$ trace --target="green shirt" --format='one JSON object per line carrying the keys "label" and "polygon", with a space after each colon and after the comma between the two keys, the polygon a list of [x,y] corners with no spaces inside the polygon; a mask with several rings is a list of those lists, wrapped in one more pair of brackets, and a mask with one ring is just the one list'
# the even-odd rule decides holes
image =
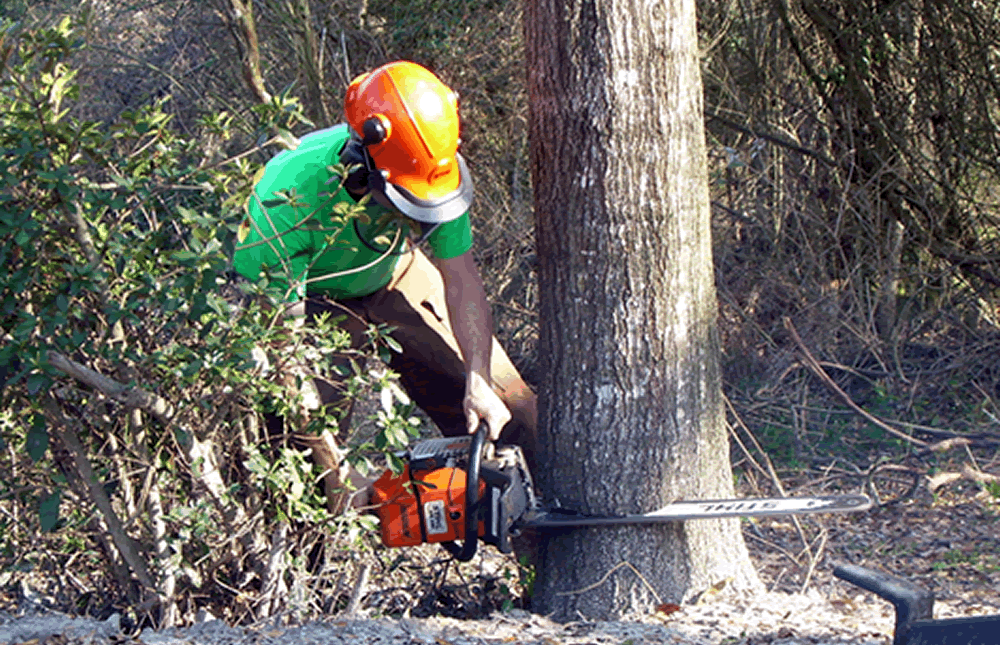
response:
{"label": "green shirt", "polygon": [[[341,179],[328,168],[339,162],[339,154],[350,135],[345,124],[305,135],[295,150],[285,150],[269,160],[249,202],[249,233],[237,246],[233,267],[248,280],[256,281],[266,274],[271,283],[290,291],[288,300],[302,299],[306,294],[317,294],[335,298],[349,298],[367,295],[387,285],[405,244],[408,227],[388,210],[372,202],[365,207],[370,223],[357,222],[357,228],[375,249],[388,248],[387,240],[395,240],[391,255],[367,247],[359,238],[353,222],[339,222],[335,207],[341,203],[355,203],[346,190],[338,189]],[[426,238],[432,254],[441,260],[456,257],[472,248],[470,217],[466,215],[439,226]]]}

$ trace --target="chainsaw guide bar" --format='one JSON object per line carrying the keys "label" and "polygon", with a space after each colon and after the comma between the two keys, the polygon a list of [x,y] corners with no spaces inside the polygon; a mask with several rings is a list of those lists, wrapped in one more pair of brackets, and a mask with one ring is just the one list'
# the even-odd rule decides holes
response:
{"label": "chainsaw guide bar", "polygon": [[558,528],[661,523],[687,520],[735,517],[759,517],[837,512],[854,512],[866,510],[873,504],[868,497],[861,495],[828,495],[822,496],[726,499],[675,502],[660,509],[643,514],[616,516],[605,516],[589,515],[570,510],[556,509],[541,510],[526,516],[521,526],[529,528]]}

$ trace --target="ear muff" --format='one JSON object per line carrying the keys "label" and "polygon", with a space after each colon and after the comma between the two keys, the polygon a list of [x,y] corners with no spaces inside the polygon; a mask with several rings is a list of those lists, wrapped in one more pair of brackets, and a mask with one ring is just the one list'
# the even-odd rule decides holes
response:
{"label": "ear muff", "polygon": [[381,143],[388,138],[391,130],[391,122],[381,115],[376,115],[365,120],[363,124],[363,138],[362,142],[364,146],[376,145]]}

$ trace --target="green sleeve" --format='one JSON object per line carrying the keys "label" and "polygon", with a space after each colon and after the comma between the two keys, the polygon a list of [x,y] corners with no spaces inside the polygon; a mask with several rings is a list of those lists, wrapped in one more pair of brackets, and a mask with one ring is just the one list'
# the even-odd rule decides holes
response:
{"label": "green sleeve", "polygon": [[470,219],[467,213],[454,220],[439,225],[427,238],[428,244],[435,258],[440,259],[448,259],[460,256],[470,250],[473,242]]}

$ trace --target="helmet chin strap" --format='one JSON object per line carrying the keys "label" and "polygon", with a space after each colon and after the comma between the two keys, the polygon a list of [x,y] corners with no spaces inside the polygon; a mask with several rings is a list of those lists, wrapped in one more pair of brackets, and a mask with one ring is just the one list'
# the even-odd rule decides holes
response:
{"label": "helmet chin strap", "polygon": [[345,180],[345,186],[352,195],[361,196],[369,192],[377,203],[390,210],[398,211],[385,194],[386,181],[382,173],[376,166],[367,148],[369,136],[364,141],[355,134],[352,129],[350,137],[340,155],[341,163],[349,167],[360,164],[361,168],[351,172]]}

